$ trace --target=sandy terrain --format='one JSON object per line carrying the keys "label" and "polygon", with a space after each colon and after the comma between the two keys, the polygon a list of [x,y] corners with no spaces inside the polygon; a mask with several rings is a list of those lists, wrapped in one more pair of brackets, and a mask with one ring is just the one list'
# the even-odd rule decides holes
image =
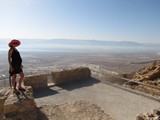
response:
{"label": "sandy terrain", "polygon": [[92,103],[83,100],[79,100],[81,101],[78,101],[66,103],[59,105],[46,105],[39,107],[38,112],[37,120],[113,120],[108,116],[110,115],[105,114],[105,112],[98,106]]}

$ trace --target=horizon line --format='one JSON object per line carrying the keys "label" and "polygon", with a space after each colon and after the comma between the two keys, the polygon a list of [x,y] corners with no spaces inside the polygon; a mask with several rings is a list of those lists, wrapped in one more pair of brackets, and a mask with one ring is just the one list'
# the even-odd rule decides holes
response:
{"label": "horizon line", "polygon": [[16,39],[20,39],[18,40],[24,39],[29,40],[27,39],[38,40],[77,40],[90,41],[105,41],[108,42],[106,41],[111,42],[128,42],[139,43],[152,44],[160,44],[160,42],[141,42],[135,41],[131,40],[133,41],[127,40],[111,40],[97,39],[85,39],[71,38],[0,38],[0,40],[5,39],[9,39],[7,40],[11,39],[9,40]]}

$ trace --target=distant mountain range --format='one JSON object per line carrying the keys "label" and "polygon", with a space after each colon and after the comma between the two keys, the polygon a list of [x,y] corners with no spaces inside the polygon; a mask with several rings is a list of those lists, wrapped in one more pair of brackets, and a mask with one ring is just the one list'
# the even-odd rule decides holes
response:
{"label": "distant mountain range", "polygon": [[[58,44],[73,45],[104,45],[119,46],[134,46],[149,45],[156,45],[158,44],[146,43],[141,43],[129,41],[113,41],[97,40],[81,40],[75,39],[77,40],[71,39],[20,39],[23,45],[24,44],[32,44],[34,43],[35,45],[38,44],[36,45],[41,44]],[[7,43],[11,40],[7,39],[0,39],[1,46],[3,44],[9,44]],[[160,45],[159,43],[158,45]]]}
{"label": "distant mountain range", "polygon": [[[32,43],[37,44],[58,44],[73,45],[105,45],[118,46],[116,45],[121,46],[125,46],[127,45],[132,46],[138,46],[143,44],[141,44],[136,42],[124,41],[110,41],[94,40],[80,40],[64,39],[21,39],[21,42],[24,44],[34,44]],[[1,45],[4,44],[9,44],[7,43],[11,40],[7,39],[0,39]]]}
{"label": "distant mountain range", "polygon": [[[89,49],[101,50],[105,50],[110,48],[111,49],[112,47],[112,50],[119,49],[128,50],[126,49],[131,49],[136,50],[138,47],[138,51],[139,49],[143,49],[143,52],[146,48],[148,49],[149,47],[149,50],[159,50],[160,46],[160,44],[146,43],[141,43],[129,41],[111,41],[93,40],[82,40],[64,39],[20,39],[22,44],[19,48],[24,49],[47,49],[45,50],[52,49],[74,49],[86,49],[91,50]],[[3,48],[9,49],[8,48],[8,44],[10,40],[8,39],[0,39],[0,49]]]}
{"label": "distant mountain range", "polygon": [[[44,40],[40,40],[36,39],[38,40],[30,40],[34,43],[39,44],[57,44],[61,45],[59,44],[70,45],[94,45],[92,46],[100,45],[104,45],[111,46],[109,45],[114,46],[128,46],[126,45],[131,46],[139,46],[143,44],[141,44],[136,42],[124,41],[108,41],[92,40],[78,40],[64,39],[60,39]],[[30,41],[26,39],[25,41]]]}

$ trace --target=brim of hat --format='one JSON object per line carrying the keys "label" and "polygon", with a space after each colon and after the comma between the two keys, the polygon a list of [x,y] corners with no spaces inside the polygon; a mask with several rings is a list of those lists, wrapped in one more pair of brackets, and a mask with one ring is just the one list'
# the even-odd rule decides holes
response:
{"label": "brim of hat", "polygon": [[21,43],[19,40],[12,40],[8,45],[10,48],[14,42],[15,43],[16,43],[15,47],[19,46]]}

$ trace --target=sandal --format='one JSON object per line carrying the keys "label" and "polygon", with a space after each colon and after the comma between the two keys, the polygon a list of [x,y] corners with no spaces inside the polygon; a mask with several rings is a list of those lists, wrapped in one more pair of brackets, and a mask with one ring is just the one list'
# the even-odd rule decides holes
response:
{"label": "sandal", "polygon": [[21,94],[20,93],[17,89],[14,89],[13,93],[17,94]]}
{"label": "sandal", "polygon": [[18,88],[19,91],[25,92],[27,90],[25,89],[21,87],[22,88]]}

